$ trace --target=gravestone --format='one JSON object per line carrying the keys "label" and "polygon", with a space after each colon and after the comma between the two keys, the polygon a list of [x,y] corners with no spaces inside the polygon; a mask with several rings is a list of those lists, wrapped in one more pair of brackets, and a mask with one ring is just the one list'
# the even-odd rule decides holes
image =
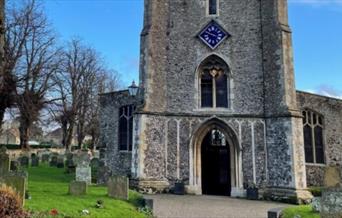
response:
{"label": "gravestone", "polygon": [[25,193],[27,185],[27,175],[24,173],[12,172],[10,172],[0,177],[0,183],[3,183],[13,188],[19,195],[22,200],[22,205],[24,205],[25,197]]}
{"label": "gravestone", "polygon": [[19,157],[19,162],[21,167],[28,167],[29,165],[29,158],[26,156],[23,156]]}
{"label": "gravestone", "polygon": [[39,165],[39,157],[37,155],[33,154],[31,156],[31,167],[38,167]]}
{"label": "gravestone", "polygon": [[337,166],[332,166],[334,167],[327,167],[325,171],[324,180],[325,187],[322,192],[321,202],[321,212],[320,214],[321,218],[341,218],[342,216],[342,168]]}
{"label": "gravestone", "polygon": [[107,183],[108,189],[108,195],[109,197],[121,199],[128,200],[129,182],[128,178],[124,176],[111,176],[108,181]]}
{"label": "gravestone", "polygon": [[42,154],[42,162],[45,163],[49,162],[50,155],[46,153],[44,154]]}
{"label": "gravestone", "polygon": [[10,171],[10,159],[8,153],[7,155],[7,150],[5,146],[2,146],[0,149],[0,175],[2,175]]}
{"label": "gravestone", "polygon": [[64,155],[59,155],[57,158],[57,168],[64,168]]}
{"label": "gravestone", "polygon": [[100,160],[97,158],[93,158],[90,163],[92,177],[92,181],[93,183],[97,183],[97,175],[98,175],[97,173],[99,169],[100,165]]}
{"label": "gravestone", "polygon": [[77,195],[75,196],[81,195],[85,195],[87,192],[87,183],[83,181],[72,181],[71,183],[70,181],[69,188],[69,194],[72,195]]}
{"label": "gravestone", "polygon": [[102,161],[100,161],[99,168],[97,172],[97,184],[100,185],[106,185],[109,179],[112,175],[112,173],[111,169],[107,166],[104,165],[106,164]]}
{"label": "gravestone", "polygon": [[57,156],[53,155],[55,156],[52,156],[50,162],[49,163],[50,167],[56,167],[57,165]]}
{"label": "gravestone", "polygon": [[73,156],[73,160],[76,165],[76,181],[83,181],[90,185],[91,182],[91,169],[89,165],[90,163],[90,157],[88,153],[86,152],[80,151]]}
{"label": "gravestone", "polygon": [[10,170],[13,171],[18,171],[19,169],[19,162],[14,160],[10,162]]}

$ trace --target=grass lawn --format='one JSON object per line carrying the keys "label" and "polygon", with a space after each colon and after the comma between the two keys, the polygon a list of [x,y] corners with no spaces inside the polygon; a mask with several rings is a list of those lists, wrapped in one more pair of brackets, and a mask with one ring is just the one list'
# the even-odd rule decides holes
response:
{"label": "grass lawn", "polygon": [[[146,217],[145,214],[139,212],[133,203],[139,201],[141,197],[138,193],[130,191],[130,201],[124,201],[112,199],[106,196],[107,192],[106,187],[102,187],[92,186],[88,187],[88,194],[80,197],[67,195],[69,182],[74,179],[74,175],[64,173],[64,169],[53,168],[46,166],[40,166],[40,167],[28,169],[29,175],[29,180],[28,189],[32,198],[25,201],[25,208],[31,211],[38,212],[42,212],[40,217],[49,217],[44,215],[49,214],[48,212],[53,209],[57,209],[59,213],[58,217],[81,217],[81,212],[84,209],[88,210],[90,214],[82,217],[103,218],[109,217],[112,218],[142,218]],[[104,209],[97,209],[95,206],[97,200],[102,200],[104,203]]]}
{"label": "grass lawn", "polygon": [[290,207],[284,210],[282,218],[293,218],[297,215],[300,215],[301,218],[320,218],[320,217],[319,213],[314,213],[310,205],[299,205],[301,206],[296,206]]}

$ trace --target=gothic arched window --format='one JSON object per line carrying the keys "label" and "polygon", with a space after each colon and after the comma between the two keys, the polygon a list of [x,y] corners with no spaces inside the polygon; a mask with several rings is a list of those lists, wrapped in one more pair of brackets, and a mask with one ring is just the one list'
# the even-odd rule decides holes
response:
{"label": "gothic arched window", "polygon": [[200,87],[201,107],[206,108],[228,108],[228,66],[224,63],[225,62],[218,57],[214,56],[209,58],[203,62],[200,67]]}
{"label": "gothic arched window", "polygon": [[303,122],[304,130],[303,128],[304,137],[305,159],[307,163],[318,163],[323,164],[324,162],[324,153],[323,130],[323,123],[324,121],[322,116],[310,110],[304,110],[303,113]]}
{"label": "gothic arched window", "polygon": [[124,106],[120,107],[119,112],[119,149],[123,151],[130,151],[132,150],[133,138],[133,113],[135,109],[135,105],[127,105],[129,106]]}

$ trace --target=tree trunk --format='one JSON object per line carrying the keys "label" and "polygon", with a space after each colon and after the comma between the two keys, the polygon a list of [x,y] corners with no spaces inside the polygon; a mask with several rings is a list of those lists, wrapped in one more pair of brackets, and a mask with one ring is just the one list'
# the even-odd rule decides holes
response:
{"label": "tree trunk", "polygon": [[29,124],[25,122],[21,122],[20,125],[19,129],[20,135],[20,145],[21,149],[25,150],[30,148],[28,141],[29,141]]}
{"label": "tree trunk", "polygon": [[65,146],[69,149],[72,141],[73,136],[74,124],[72,121],[69,125],[69,128],[67,129],[66,142]]}

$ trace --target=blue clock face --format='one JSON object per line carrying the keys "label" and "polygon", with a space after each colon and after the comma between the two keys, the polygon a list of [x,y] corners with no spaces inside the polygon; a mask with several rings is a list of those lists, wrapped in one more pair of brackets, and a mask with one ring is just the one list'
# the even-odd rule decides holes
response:
{"label": "blue clock face", "polygon": [[214,49],[225,39],[230,36],[223,28],[216,23],[217,22],[212,21],[203,29],[199,35],[199,38],[207,45],[211,48]]}

